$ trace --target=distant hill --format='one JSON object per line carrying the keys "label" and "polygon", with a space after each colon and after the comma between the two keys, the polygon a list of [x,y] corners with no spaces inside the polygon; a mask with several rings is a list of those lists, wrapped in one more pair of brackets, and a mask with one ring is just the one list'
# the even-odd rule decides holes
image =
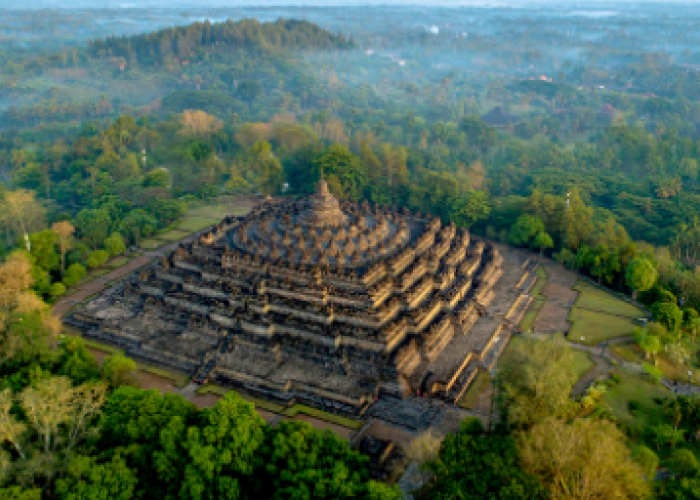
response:
{"label": "distant hill", "polygon": [[113,37],[89,42],[89,51],[93,57],[124,58],[125,62],[138,62],[142,64],[160,64],[167,58],[187,59],[201,50],[221,49],[282,48],[349,48],[353,46],[352,41],[323,29],[315,24],[305,21],[281,19],[275,22],[262,23],[253,19],[245,19],[237,22],[229,21],[219,23],[199,22],[184,26],[169,28],[146,34],[130,36]]}

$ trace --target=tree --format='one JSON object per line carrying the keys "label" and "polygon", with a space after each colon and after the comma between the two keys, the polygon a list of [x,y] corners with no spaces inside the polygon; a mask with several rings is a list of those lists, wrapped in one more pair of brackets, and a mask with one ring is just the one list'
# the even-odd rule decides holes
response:
{"label": "tree", "polygon": [[534,425],[530,431],[523,434],[519,440],[520,456],[525,470],[539,477],[550,493],[551,498],[564,499],[596,498],[615,499],[636,499],[647,498],[650,493],[649,485],[643,478],[642,469],[632,458],[627,446],[625,437],[613,423],[603,420],[578,418],[569,423],[553,417],[548,417]]}
{"label": "tree", "polygon": [[46,209],[35,199],[36,194],[32,191],[20,190],[14,191],[4,191],[0,200],[0,224],[6,231],[8,246],[12,246],[13,242],[13,237],[27,235],[31,232],[39,230],[43,228],[45,224]]}
{"label": "tree", "polygon": [[146,173],[142,181],[143,187],[162,188],[166,189],[171,187],[172,181],[172,177],[168,169],[162,167],[158,167]]}
{"label": "tree", "polygon": [[44,270],[49,272],[57,269],[60,265],[60,256],[55,252],[55,247],[57,236],[52,230],[44,230],[44,231],[33,233],[28,237],[31,244],[31,250],[30,254],[34,259],[35,264]]}
{"label": "tree", "polygon": [[668,328],[671,332],[678,332],[683,320],[683,313],[677,305],[673,303],[656,303],[652,305],[652,310],[655,320]]}
{"label": "tree", "polygon": [[121,234],[115,232],[110,235],[104,242],[105,249],[111,257],[115,256],[120,255],[126,251],[126,247],[123,240]]}
{"label": "tree", "polygon": [[223,129],[223,121],[201,110],[185,110],[182,115],[180,122],[181,125],[180,134],[190,137],[208,137]]}
{"label": "tree", "polygon": [[11,445],[23,460],[27,459],[22,444],[24,438],[24,434],[27,429],[27,424],[19,420],[11,413],[14,403],[14,399],[10,389],[5,389],[0,394],[0,445],[7,443]]}
{"label": "tree", "polygon": [[137,368],[135,363],[132,359],[128,358],[122,354],[116,354],[111,356],[106,357],[103,363],[102,370],[102,377],[107,380],[112,388],[116,388],[123,385],[137,386]]}
{"label": "tree", "polygon": [[564,416],[571,412],[572,404],[570,397],[571,390],[578,377],[574,368],[574,358],[570,347],[560,338],[541,340],[530,337],[524,337],[521,342],[513,346],[510,359],[506,366],[502,367],[498,375],[501,387],[503,413],[508,424],[520,428],[526,428],[548,416]]}
{"label": "tree", "polygon": [[[347,442],[330,432],[320,432],[304,422],[283,422],[276,428],[265,428],[265,440],[258,452],[262,469],[255,471],[254,476],[260,487],[254,497],[284,500],[292,497],[341,499],[368,498],[370,484],[366,457],[351,449]],[[387,487],[384,493],[380,498],[388,500],[402,498],[396,489]]]}
{"label": "tree", "polygon": [[651,449],[643,445],[638,445],[632,449],[632,458],[639,464],[643,471],[645,478],[649,481],[655,480],[656,475],[656,470],[659,464],[659,458]]}
{"label": "tree", "polygon": [[[315,159],[313,163],[317,179],[328,179],[333,175],[337,176],[339,185],[333,194],[341,198],[359,199],[366,182],[366,174],[358,157],[349,151],[347,147],[339,144],[334,144],[328,148],[325,152]],[[342,192],[338,192],[337,189],[342,189]]]}
{"label": "tree", "polygon": [[238,93],[242,98],[248,102],[249,106],[252,105],[252,101],[261,93],[263,89],[261,84],[257,81],[243,81],[238,84]]}
{"label": "tree", "polygon": [[519,463],[517,448],[512,436],[495,433],[486,435],[483,428],[478,420],[467,419],[462,424],[459,432],[447,435],[442,443],[437,459],[426,464],[426,469],[433,474],[434,479],[429,485],[426,498],[438,500],[458,499],[467,500],[479,500],[487,498],[510,499],[539,499],[547,498],[544,489],[536,477],[522,470]]}
{"label": "tree", "polygon": [[510,230],[508,239],[511,244],[520,246],[525,245],[530,246],[539,233],[544,233],[545,230],[543,221],[538,217],[526,214],[524,214],[517,218]]}
{"label": "tree", "polygon": [[67,221],[62,221],[52,224],[51,229],[56,233],[61,259],[61,277],[64,278],[65,270],[65,260],[66,252],[72,248],[73,236],[75,229],[71,223]]}
{"label": "tree", "polygon": [[30,290],[33,280],[30,260],[24,252],[16,252],[9,255],[4,263],[0,264],[0,364],[23,353],[30,357],[30,353],[36,353],[44,351],[47,347],[47,341],[50,335],[57,333],[60,328],[60,323],[51,314],[45,303]]}
{"label": "tree", "polygon": [[95,249],[104,241],[109,233],[109,229],[112,223],[108,210],[105,208],[100,208],[96,209],[82,209],[77,215],[75,219],[76,227],[81,238],[86,244]]}
{"label": "tree", "polygon": [[678,449],[673,452],[671,459],[671,469],[682,475],[690,475],[697,471],[700,466],[700,464],[692,451],[688,449]]}
{"label": "tree", "polygon": [[684,439],[685,430],[673,426],[668,424],[663,423],[651,428],[658,450],[663,446],[669,446],[674,449],[676,445]]}
{"label": "tree", "polygon": [[42,496],[42,491],[37,488],[29,489],[18,486],[14,486],[7,488],[0,488],[0,498],[7,500],[41,500]]}
{"label": "tree", "polygon": [[96,459],[79,455],[71,459],[68,464],[66,477],[57,480],[55,487],[57,498],[64,500],[102,499],[119,500],[132,500],[137,481],[136,474],[128,467],[122,457],[117,454],[107,463],[97,463]]}
{"label": "tree", "polygon": [[654,285],[658,277],[658,273],[652,262],[645,258],[641,257],[636,257],[630,261],[626,269],[625,274],[626,283],[633,291],[633,298],[636,299],[638,292],[650,290]]}
{"label": "tree", "polygon": [[82,265],[78,263],[74,263],[69,266],[65,273],[65,276],[63,281],[65,285],[69,287],[78,284],[82,278],[86,275],[87,271],[85,269]]}
{"label": "tree", "polygon": [[64,284],[60,282],[56,282],[52,284],[50,288],[49,293],[53,299],[55,299],[64,294],[65,294],[66,288]]}
{"label": "tree", "polygon": [[96,250],[91,252],[87,262],[88,266],[93,269],[101,266],[106,263],[109,258],[109,253],[105,250]]}
{"label": "tree", "polygon": [[540,255],[543,255],[545,249],[553,248],[554,244],[551,236],[547,233],[541,230],[535,237],[533,243],[534,247],[540,249]]}
{"label": "tree", "polygon": [[450,214],[452,219],[458,226],[469,228],[478,222],[487,219],[491,210],[486,192],[481,191],[470,190],[465,193],[460,195],[452,200]]}
{"label": "tree", "polygon": [[188,428],[185,438],[181,443],[182,455],[177,455],[174,459],[186,458],[183,479],[180,490],[180,498],[217,498],[234,500],[240,498],[242,486],[241,482],[252,475],[260,459],[258,452],[264,438],[264,422],[251,403],[245,402],[236,392],[229,392],[212,408],[205,413],[203,426]]}
{"label": "tree", "polygon": [[250,165],[257,178],[256,182],[261,192],[265,194],[270,194],[278,192],[282,186],[283,178],[283,168],[277,157],[272,153],[270,143],[264,142],[259,142],[248,151],[250,159]]}

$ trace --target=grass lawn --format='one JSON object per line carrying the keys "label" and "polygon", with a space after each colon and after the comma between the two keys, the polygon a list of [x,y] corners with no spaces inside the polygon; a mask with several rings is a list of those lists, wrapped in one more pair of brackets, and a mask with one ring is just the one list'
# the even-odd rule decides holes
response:
{"label": "grass lawn", "polygon": [[238,215],[244,215],[250,211],[246,208],[236,208],[228,203],[224,205],[217,205],[194,208],[186,212],[185,217],[195,217],[211,219],[215,219],[219,221],[229,214]]}
{"label": "grass lawn", "polygon": [[109,261],[106,265],[108,267],[112,269],[114,269],[122,266],[126,264],[130,259],[126,257],[118,257]]}
{"label": "grass lawn", "polygon": [[191,233],[180,230],[171,230],[164,233],[160,234],[154,236],[154,240],[155,239],[167,242],[171,242],[180,240],[188,236]]}
{"label": "grass lawn", "polygon": [[363,422],[354,420],[338,415],[329,413],[310,407],[300,404],[296,404],[282,412],[286,416],[292,418],[298,414],[302,414],[317,418],[321,420],[354,430],[360,429],[364,424]]}
{"label": "grass lawn", "polygon": [[[656,397],[666,397],[674,395],[662,386],[653,383],[641,375],[618,370],[616,373],[622,378],[620,383],[608,388],[604,397],[604,401],[618,421],[637,435],[651,425],[655,424],[661,420],[661,408],[652,400]],[[639,403],[639,409],[632,414],[629,410],[628,405],[631,400]]]}
{"label": "grass lawn", "polygon": [[[570,341],[587,345],[593,345],[605,340],[622,337],[632,334],[636,325],[633,319],[613,315],[574,307],[571,311],[568,319],[573,325],[569,333],[568,338]],[[582,336],[585,340],[580,340]]]}
{"label": "grass lawn", "polygon": [[463,409],[470,410],[474,407],[479,397],[490,381],[491,377],[488,372],[480,371],[472,382],[467,390],[457,404]]}
{"label": "grass lawn", "polygon": [[[657,365],[667,378],[684,382],[688,382],[688,371],[693,372],[691,383],[700,384],[700,375],[698,368],[691,363],[679,365],[675,363],[663,352],[656,355]],[[644,353],[638,345],[635,343],[613,347],[613,352],[626,361],[638,364],[642,364],[644,362],[653,363],[652,359],[647,360]],[[697,351],[697,345],[693,345],[691,351],[693,352]]]}
{"label": "grass lawn", "polygon": [[219,219],[208,218],[204,218],[193,216],[188,216],[186,215],[180,222],[177,226],[177,230],[190,234],[208,227],[213,225],[219,222]]}
{"label": "grass lawn", "polygon": [[635,306],[616,297],[612,294],[583,281],[578,281],[573,289],[580,292],[575,304],[576,307],[598,311],[615,315],[628,317],[634,319],[647,316],[646,313]]}
{"label": "grass lawn", "polygon": [[189,377],[179,374],[172,372],[168,370],[148,365],[144,365],[138,362],[137,364],[138,369],[156,376],[170,380],[174,383],[175,386],[181,388],[186,386],[189,382]]}
{"label": "grass lawn", "polygon": [[152,250],[157,249],[157,248],[166,244],[166,242],[161,241],[154,239],[149,239],[145,240],[142,240],[139,244],[140,247],[145,250]]}
{"label": "grass lawn", "polygon": [[520,326],[524,332],[528,332],[531,328],[539,313],[545,303],[544,299],[535,298],[529,306],[527,311],[523,317],[521,321]]}

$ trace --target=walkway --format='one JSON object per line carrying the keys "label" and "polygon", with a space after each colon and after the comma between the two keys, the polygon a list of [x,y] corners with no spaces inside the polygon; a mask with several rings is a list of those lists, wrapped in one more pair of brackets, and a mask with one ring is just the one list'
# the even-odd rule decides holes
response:
{"label": "walkway", "polygon": [[52,311],[54,316],[61,318],[68,314],[74,307],[88,298],[96,294],[109,287],[109,284],[115,280],[122,278],[130,274],[134,271],[148,264],[156,258],[159,258],[172,252],[177,248],[179,241],[162,247],[154,251],[146,251],[142,255],[131,260],[124,265],[102,276],[96,278],[86,283],[79,285],[76,291],[58,300],[55,304]]}

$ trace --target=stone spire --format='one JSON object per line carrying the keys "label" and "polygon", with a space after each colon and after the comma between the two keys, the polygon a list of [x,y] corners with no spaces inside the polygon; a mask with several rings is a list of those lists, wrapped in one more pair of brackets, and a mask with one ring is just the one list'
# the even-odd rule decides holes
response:
{"label": "stone spire", "polygon": [[316,193],[309,198],[308,203],[308,208],[300,215],[299,219],[301,223],[316,227],[337,227],[347,223],[347,217],[340,208],[338,200],[330,193],[326,181],[322,179],[318,184]]}

